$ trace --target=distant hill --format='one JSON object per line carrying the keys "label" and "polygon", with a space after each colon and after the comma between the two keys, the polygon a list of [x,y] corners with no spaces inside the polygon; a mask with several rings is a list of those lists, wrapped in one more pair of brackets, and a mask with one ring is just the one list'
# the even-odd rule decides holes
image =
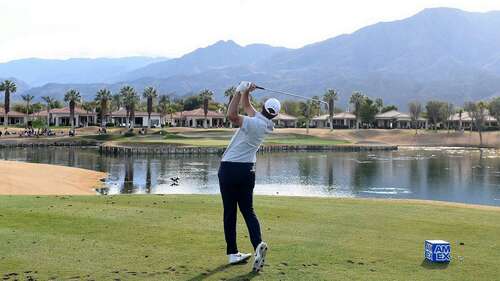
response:
{"label": "distant hill", "polygon": [[177,75],[195,75],[207,71],[245,65],[250,66],[270,57],[277,54],[286,53],[289,49],[281,47],[274,47],[263,44],[252,44],[244,47],[237,44],[233,41],[219,41],[214,44],[207,47],[198,49],[179,58],[161,62],[153,63],[140,69],[134,70],[122,76],[122,80],[133,80],[143,78],[166,78]]}
{"label": "distant hill", "polygon": [[[1,77],[0,75],[0,83],[4,82],[5,80],[9,80],[13,81],[16,85],[16,93],[13,94],[12,98],[16,100],[16,96],[23,94],[28,90],[30,89],[30,86],[25,82],[16,78],[12,77]],[[3,97],[3,92],[1,92],[0,95],[0,102],[3,102],[4,98]]]}
{"label": "distant hill", "polygon": [[138,57],[127,57],[125,58],[98,58],[94,59],[80,58],[74,58],[65,60],[43,59],[35,58],[16,60],[5,63],[0,63],[0,77],[15,77],[24,81],[32,86],[40,86],[47,83],[84,83],[113,82],[122,74],[155,62],[168,60],[164,58]]}
{"label": "distant hill", "polygon": [[[193,53],[175,60],[151,65],[133,72],[158,84],[168,86],[173,91],[197,91],[203,88],[215,89],[217,98],[221,99],[224,88],[244,79],[255,81],[267,86],[308,95],[321,95],[326,88],[333,87],[340,91],[340,104],[346,105],[348,98],[353,91],[360,91],[372,97],[381,97],[388,103],[394,103],[405,109],[409,100],[443,99],[460,104],[467,100],[482,99],[500,95],[500,27],[500,12],[476,13],[447,8],[435,8],[425,10],[409,18],[391,22],[384,22],[365,27],[351,34],[345,34],[323,41],[292,50],[282,50],[258,57],[245,63],[247,57],[236,52],[242,49],[233,42],[221,42],[201,50],[203,55],[210,56],[212,50],[226,49],[227,56],[223,56],[226,60],[205,61]],[[172,66],[175,71],[165,68],[161,71],[154,71],[150,66]],[[191,66],[197,61],[203,62],[204,68],[195,69]]]}
{"label": "distant hill", "polygon": [[[485,99],[500,95],[500,27],[500,12],[476,13],[447,8],[425,9],[412,17],[401,20],[370,25],[351,34],[342,35],[296,49],[290,49],[260,45],[241,46],[232,41],[220,41],[210,46],[196,50],[179,58],[160,62],[155,62],[121,73],[118,78],[101,79],[108,84],[73,85],[49,84],[28,90],[33,94],[50,93],[61,96],[61,91],[70,86],[76,87],[83,93],[90,96],[101,86],[117,89],[124,84],[132,85],[140,91],[147,85],[155,86],[163,93],[175,93],[180,96],[206,88],[215,91],[217,100],[223,100],[223,90],[241,80],[250,80],[271,88],[286,90],[310,96],[323,94],[326,88],[335,87],[340,93],[339,105],[345,106],[352,91],[360,91],[374,98],[381,97],[386,103],[395,104],[404,110],[410,100],[442,99],[461,105],[464,101]],[[267,93],[255,93],[261,97]],[[17,77],[15,73],[7,75]]]}

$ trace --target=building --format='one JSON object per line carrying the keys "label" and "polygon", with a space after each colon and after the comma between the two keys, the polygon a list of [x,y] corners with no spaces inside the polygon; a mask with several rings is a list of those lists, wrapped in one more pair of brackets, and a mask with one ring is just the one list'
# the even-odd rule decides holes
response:
{"label": "building", "polygon": [[[23,124],[27,121],[25,119],[27,114],[19,112],[15,111],[9,111],[7,118],[8,122],[8,124],[13,125],[18,125]],[[4,113],[5,111],[3,107],[1,108],[0,109],[0,125],[3,125],[4,123]]]}
{"label": "building", "polygon": [[209,110],[207,114],[207,123],[204,127],[205,118],[204,111],[202,108],[192,110],[188,111],[176,112],[173,116],[170,122],[172,126],[182,127],[186,127],[201,128],[206,127],[210,128],[217,127],[224,127],[225,123],[225,114],[218,112]]}
{"label": "building", "polygon": [[[333,116],[333,128],[337,128],[337,129],[341,128],[345,129],[356,128],[356,117],[354,114],[347,112],[342,112],[340,113],[335,113]],[[318,128],[330,128],[330,114],[325,114],[323,115],[317,116],[312,119],[312,126]]]}
{"label": "building", "polygon": [[[60,108],[51,109],[48,113],[44,110],[38,112],[31,115],[32,119],[40,119],[47,120],[47,113],[49,115],[50,125],[61,126],[71,126],[70,117],[70,111],[69,107],[64,107]],[[75,107],[74,111],[74,115],[75,127],[85,126],[97,123],[97,114],[94,112],[88,112],[83,109],[79,107]]]}
{"label": "building", "polygon": [[272,119],[275,124],[276,127],[281,128],[293,128],[297,127],[297,124],[298,118],[291,115],[289,115],[285,113],[280,113],[278,116]]}
{"label": "building", "polygon": [[[115,125],[120,126],[126,126],[127,122],[127,113],[125,109],[121,109],[111,113],[109,117]],[[148,112],[136,111],[134,113],[134,118],[133,122],[135,127],[148,127]],[[156,112],[151,112],[151,127],[160,127],[165,124],[164,119],[161,114]]]}
{"label": "building", "polygon": [[[445,125],[447,127],[458,130],[459,129],[470,129],[472,124],[472,119],[469,114],[468,112],[463,112],[461,113],[456,113],[449,117],[448,120]],[[496,120],[493,116],[489,115],[489,112],[486,112],[484,127],[487,128],[498,127],[498,120]],[[475,129],[475,126],[472,127]]]}
{"label": "building", "polygon": [[[376,126],[377,128],[392,129],[409,129],[416,127],[412,123],[411,118],[409,114],[403,113],[395,110],[391,110],[386,112],[377,114],[375,117]],[[419,117],[416,124],[417,128],[422,129],[427,128],[427,119]]]}

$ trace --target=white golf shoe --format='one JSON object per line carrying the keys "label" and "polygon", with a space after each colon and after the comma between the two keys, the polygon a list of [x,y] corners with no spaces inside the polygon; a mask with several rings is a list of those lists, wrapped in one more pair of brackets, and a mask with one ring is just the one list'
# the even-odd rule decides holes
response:
{"label": "white golf shoe", "polygon": [[239,252],[235,254],[229,254],[228,256],[228,260],[229,264],[236,264],[244,261],[250,258],[251,256],[251,254],[247,253],[241,253]]}
{"label": "white golf shoe", "polygon": [[253,271],[255,272],[259,272],[264,267],[265,259],[268,248],[267,244],[264,242],[262,242],[257,246],[256,251],[254,256]]}

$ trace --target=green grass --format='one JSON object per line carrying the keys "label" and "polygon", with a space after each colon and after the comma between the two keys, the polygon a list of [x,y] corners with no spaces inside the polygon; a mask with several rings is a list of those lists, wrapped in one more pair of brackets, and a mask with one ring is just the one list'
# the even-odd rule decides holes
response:
{"label": "green grass", "polygon": [[[38,280],[69,280],[72,276],[76,280],[196,280],[355,280],[497,280],[500,273],[498,262],[500,258],[500,211],[391,201],[343,199],[268,197],[255,197],[255,208],[262,223],[263,236],[270,246],[265,271],[257,275],[250,273],[250,264],[226,266],[225,246],[222,228],[222,210],[219,196],[84,196],[62,197],[0,196],[0,274],[18,274],[15,279],[24,280],[29,275]],[[453,261],[448,265],[433,265],[423,262],[423,243],[424,239],[443,239],[451,241]],[[238,234],[240,251],[251,251],[246,229],[239,216]]]}
{"label": "green grass", "polygon": [[[155,145],[168,144],[186,146],[215,147],[227,146],[234,132],[228,131],[194,131],[196,132],[176,133],[167,133],[167,135],[162,136],[157,134],[153,135],[131,137],[119,139],[119,142],[130,145],[135,144],[144,144]],[[317,137],[298,134],[272,134],[266,138],[264,144],[273,145],[336,145],[350,143],[346,141],[327,139]]]}

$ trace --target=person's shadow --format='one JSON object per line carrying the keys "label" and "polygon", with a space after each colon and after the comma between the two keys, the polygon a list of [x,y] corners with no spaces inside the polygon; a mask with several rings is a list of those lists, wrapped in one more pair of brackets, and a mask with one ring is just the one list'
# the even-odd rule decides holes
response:
{"label": "person's shadow", "polygon": [[[188,280],[189,281],[199,281],[204,280],[208,278],[214,274],[221,272],[229,268],[234,266],[238,266],[247,264],[247,262],[242,262],[244,263],[234,264],[235,265],[228,264],[222,265],[215,268],[206,272],[203,272],[199,274]],[[259,275],[258,274],[258,273],[252,271],[248,273],[226,279],[226,281],[233,281],[250,280]]]}

